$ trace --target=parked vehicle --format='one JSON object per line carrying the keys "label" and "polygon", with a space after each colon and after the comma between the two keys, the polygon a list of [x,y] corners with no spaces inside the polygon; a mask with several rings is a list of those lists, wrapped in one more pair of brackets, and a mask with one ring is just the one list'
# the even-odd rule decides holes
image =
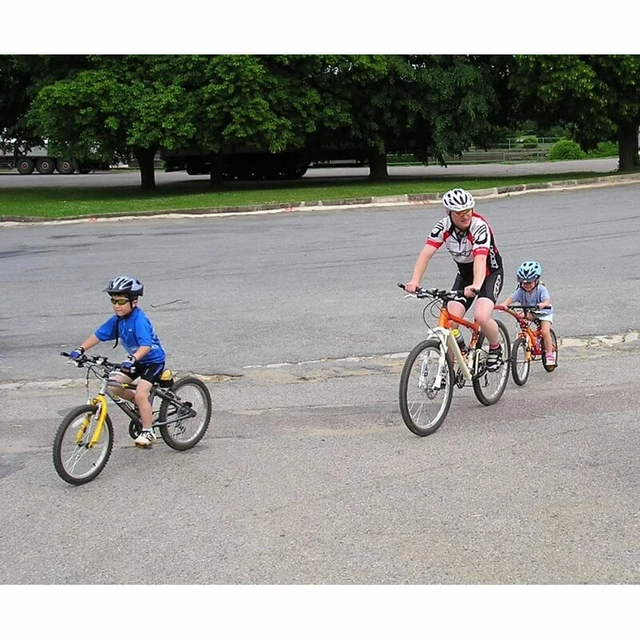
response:
{"label": "parked vehicle", "polygon": [[109,169],[109,163],[87,160],[80,160],[76,158],[60,158],[49,155],[44,147],[34,147],[26,153],[16,155],[5,153],[0,147],[0,168],[17,169],[20,174],[28,175],[36,171],[41,174],[51,174],[55,172],[62,174],[72,174],[76,172],[83,174],[91,173],[91,171]]}

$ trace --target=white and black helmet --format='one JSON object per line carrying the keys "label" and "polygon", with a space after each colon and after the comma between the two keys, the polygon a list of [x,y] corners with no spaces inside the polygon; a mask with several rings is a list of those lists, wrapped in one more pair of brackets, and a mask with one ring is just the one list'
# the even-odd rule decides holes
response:
{"label": "white and black helmet", "polygon": [[442,201],[443,205],[447,211],[458,212],[474,208],[475,202],[474,197],[467,191],[461,188],[454,188],[444,194]]}
{"label": "white and black helmet", "polygon": [[107,288],[104,291],[111,295],[116,294],[124,294],[131,298],[142,296],[144,288],[141,282],[135,278],[127,276],[118,276],[110,281]]}

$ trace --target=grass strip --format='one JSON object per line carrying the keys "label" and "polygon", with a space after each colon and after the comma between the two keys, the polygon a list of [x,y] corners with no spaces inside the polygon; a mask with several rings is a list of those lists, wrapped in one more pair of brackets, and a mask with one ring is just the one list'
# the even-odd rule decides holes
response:
{"label": "grass strip", "polygon": [[304,179],[288,183],[226,183],[222,191],[209,190],[207,180],[186,180],[180,183],[160,184],[152,191],[144,191],[138,186],[80,187],[9,187],[0,189],[0,219],[59,219],[91,216],[176,211],[208,211],[228,208],[257,207],[268,205],[297,205],[303,202],[336,201],[375,197],[435,193],[441,193],[455,186],[462,186],[469,190],[584,179],[615,175],[610,173],[581,172],[581,173],[472,178],[427,179],[423,177],[411,178],[404,177],[375,182],[366,178]]}

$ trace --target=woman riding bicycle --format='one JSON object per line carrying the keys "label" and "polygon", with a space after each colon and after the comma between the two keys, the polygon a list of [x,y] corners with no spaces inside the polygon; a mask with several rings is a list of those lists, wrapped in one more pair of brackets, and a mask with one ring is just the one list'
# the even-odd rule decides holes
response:
{"label": "woman riding bicycle", "polygon": [[413,293],[420,287],[421,280],[433,255],[444,244],[451,254],[458,268],[458,273],[454,282],[452,289],[464,290],[465,302],[451,301],[447,304],[448,312],[463,317],[477,296],[474,312],[474,318],[479,324],[490,345],[487,361],[487,368],[493,372],[500,367],[503,361],[502,349],[499,343],[499,329],[491,314],[503,285],[503,273],[502,258],[498,251],[492,230],[487,221],[474,210],[475,200],[469,192],[461,188],[454,188],[443,195],[442,202],[447,212],[447,216],[440,220],[433,229],[416,261],[411,279],[405,286],[406,292]]}

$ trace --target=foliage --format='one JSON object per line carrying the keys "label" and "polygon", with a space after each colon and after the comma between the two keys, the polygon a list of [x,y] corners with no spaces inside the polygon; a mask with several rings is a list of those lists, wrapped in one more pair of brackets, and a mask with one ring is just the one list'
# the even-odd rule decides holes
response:
{"label": "foliage", "polygon": [[8,153],[24,152],[35,146],[43,145],[44,141],[28,122],[27,114],[32,101],[41,88],[58,80],[71,76],[90,65],[86,56],[48,55],[33,56],[23,55],[2,55],[0,59],[0,137],[6,142],[3,146]]}
{"label": "foliage", "polygon": [[618,145],[616,143],[608,142],[599,142],[594,150],[593,148],[587,152],[587,157],[592,158],[600,158],[617,157],[619,153]]}
{"label": "foliage", "polygon": [[528,149],[534,149],[538,147],[538,140],[536,136],[529,136],[524,138],[522,142],[523,146],[523,148]]}
{"label": "foliage", "polygon": [[562,139],[554,144],[549,153],[548,158],[550,161],[559,160],[577,160],[585,158],[587,156],[578,143],[572,140]]}
{"label": "foliage", "polygon": [[556,125],[566,126],[572,137],[585,149],[593,149],[601,141],[619,142],[621,170],[631,170],[638,161],[638,128],[640,124],[640,55],[525,55],[515,57],[516,61],[509,85],[513,93],[514,108],[522,117],[534,119],[540,127]]}

